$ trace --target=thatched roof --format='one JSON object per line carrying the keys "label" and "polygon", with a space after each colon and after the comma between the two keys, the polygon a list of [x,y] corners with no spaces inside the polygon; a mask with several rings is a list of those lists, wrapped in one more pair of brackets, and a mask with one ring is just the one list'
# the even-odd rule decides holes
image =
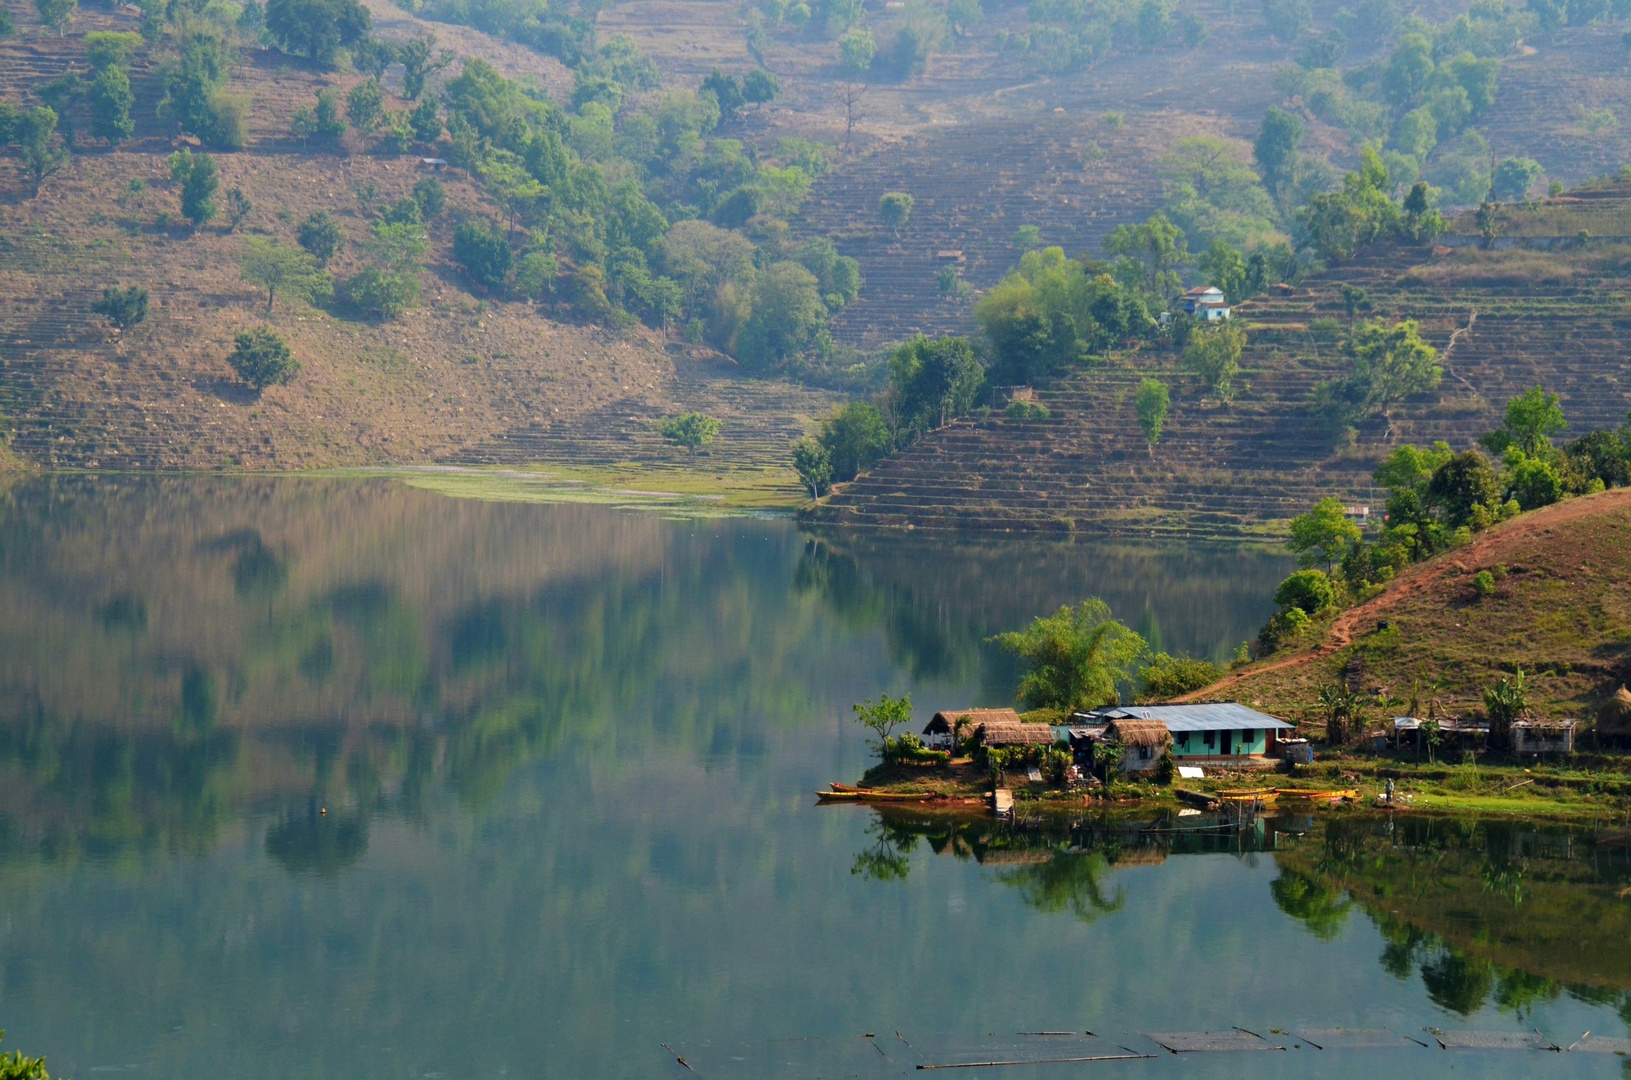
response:
{"label": "thatched roof", "polygon": [[1599,711],[1598,720],[1598,730],[1604,734],[1618,734],[1631,733],[1631,692],[1623,685],[1609,699]]}
{"label": "thatched roof", "polygon": [[1019,725],[1021,721],[1016,711],[1011,708],[971,708],[959,710],[946,710],[936,713],[924,730],[922,734],[943,733],[954,733],[958,719],[967,718],[967,729],[971,731],[983,724],[1008,725]]}
{"label": "thatched roof", "polygon": [[1155,720],[1118,719],[1111,723],[1106,733],[1125,746],[1136,747],[1164,747],[1171,742],[1171,733],[1163,722]]}
{"label": "thatched roof", "polygon": [[1045,724],[1028,724],[1024,723],[1002,724],[981,724],[977,731],[980,741],[987,747],[1021,746],[1036,745],[1047,746],[1054,742],[1052,728]]}

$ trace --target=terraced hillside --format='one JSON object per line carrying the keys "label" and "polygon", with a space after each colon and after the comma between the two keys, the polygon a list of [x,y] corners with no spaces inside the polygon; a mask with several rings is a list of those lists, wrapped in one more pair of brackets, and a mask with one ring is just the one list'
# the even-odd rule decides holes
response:
{"label": "terraced hillside", "polygon": [[[840,524],[1059,531],[1132,531],[1220,534],[1270,530],[1327,494],[1374,505],[1369,472],[1394,444],[1445,439],[1459,449],[1493,427],[1507,398],[1537,383],[1561,394],[1573,433],[1622,423],[1631,405],[1631,371],[1622,348],[1631,324],[1625,269],[1631,262],[1631,181],[1621,179],[1527,211],[1517,206],[1504,215],[1508,238],[1488,252],[1471,245],[1463,232],[1432,248],[1379,246],[1288,295],[1253,301],[1236,310],[1251,339],[1242,361],[1242,387],[1231,407],[1208,400],[1170,354],[1137,353],[1038,391],[1050,418],[1021,424],[996,415],[957,421],[864,474],[808,511],[809,519]],[[1426,337],[1443,351],[1445,375],[1439,391],[1395,409],[1391,421],[1372,421],[1348,445],[1311,406],[1314,386],[1340,369],[1336,339],[1346,318],[1340,289],[1345,284],[1366,288],[1377,316],[1418,319]],[[1147,449],[1131,409],[1131,390],[1150,373],[1172,385],[1173,404],[1165,435],[1152,455]],[[1581,228],[1601,239],[1578,241]]]}
{"label": "terraced hillside", "polygon": [[[322,73],[272,51],[247,50],[232,87],[251,96],[246,150],[217,154],[223,190],[240,186],[254,207],[235,233],[218,221],[195,231],[182,222],[166,159],[176,144],[156,120],[158,89],[145,53],[134,67],[136,137],[115,151],[87,144],[35,195],[13,161],[0,162],[0,439],[14,456],[39,466],[118,468],[277,468],[463,460],[507,463],[674,462],[677,455],[650,431],[654,417],[702,408],[726,421],[710,462],[762,469],[774,458],[785,473],[785,446],[834,396],[774,381],[742,378],[726,357],[673,344],[642,328],[618,332],[554,321],[534,306],[474,296],[450,263],[451,232],[460,211],[502,216],[480,189],[456,173],[442,172],[451,211],[431,222],[432,255],[421,304],[391,323],[359,322],[281,295],[269,316],[263,295],[240,279],[237,257],[248,233],[292,242],[295,224],[319,208],[334,214],[349,240],[362,240],[377,207],[406,194],[426,172],[416,157],[379,157],[350,143],[336,151],[304,150],[289,132],[289,117],[323,85],[345,91],[357,77]],[[66,38],[47,37],[13,4],[21,32],[0,43],[0,99],[17,100],[76,61],[86,31],[134,28],[134,18],[93,10],[80,13]],[[288,339],[304,369],[295,382],[254,397],[232,380],[225,363],[235,333],[264,321]],[[104,285],[131,283],[151,289],[150,319],[122,336],[89,310]],[[548,85],[558,63],[496,42],[493,52],[511,71]],[[387,11],[383,33],[405,35],[419,27],[414,19]],[[340,277],[357,270],[356,255],[344,253],[330,267]]]}

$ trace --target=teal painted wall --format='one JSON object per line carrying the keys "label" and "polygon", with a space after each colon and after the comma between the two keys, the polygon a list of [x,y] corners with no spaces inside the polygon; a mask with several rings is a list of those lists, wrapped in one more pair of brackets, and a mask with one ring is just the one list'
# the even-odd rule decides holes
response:
{"label": "teal painted wall", "polygon": [[[1205,733],[1200,732],[1174,733],[1173,753],[1175,758],[1194,756],[1216,756],[1221,753],[1222,732],[1212,733],[1216,736],[1213,746],[1208,746],[1205,741]],[[1266,753],[1267,733],[1265,729],[1253,729],[1253,740],[1242,742],[1241,731],[1233,731],[1231,738],[1231,755],[1262,755]],[[1185,735],[1189,736],[1187,745],[1184,740]]]}

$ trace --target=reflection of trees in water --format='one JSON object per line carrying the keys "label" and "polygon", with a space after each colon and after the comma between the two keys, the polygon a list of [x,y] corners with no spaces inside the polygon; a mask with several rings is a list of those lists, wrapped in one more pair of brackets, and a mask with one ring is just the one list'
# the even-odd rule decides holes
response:
{"label": "reflection of trees in water", "polygon": [[875,819],[867,826],[866,834],[872,843],[856,854],[850,874],[877,881],[905,881],[910,873],[910,854],[916,847],[921,835],[909,826],[880,817]]}
{"label": "reflection of trees in water", "polygon": [[366,854],[368,839],[366,820],[359,815],[326,815],[309,808],[305,813],[289,816],[268,830],[264,842],[265,852],[291,874],[307,873],[322,877],[332,876]]}
{"label": "reflection of trees in water", "polygon": [[1562,825],[1446,819],[1352,817],[1320,822],[1317,835],[1277,852],[1280,875],[1270,888],[1280,909],[1322,937],[1336,936],[1349,909],[1357,902],[1379,927],[1385,942],[1379,961],[1384,970],[1402,981],[1418,976],[1431,1001],[1448,1011],[1467,1017],[1490,1005],[1521,1017],[1564,994],[1591,1004],[1615,1006],[1631,1023],[1631,973],[1624,964],[1626,917],[1619,897],[1631,873],[1626,851],[1594,846],[1591,830]]}
{"label": "reflection of trees in water", "polygon": [[1112,894],[1107,894],[1102,880],[1112,866],[1104,853],[1055,850],[1043,862],[1022,865],[997,871],[994,877],[998,882],[1015,887],[1026,904],[1044,913],[1069,912],[1083,922],[1090,923],[1105,915],[1119,911],[1124,903],[1123,890],[1118,886]]}

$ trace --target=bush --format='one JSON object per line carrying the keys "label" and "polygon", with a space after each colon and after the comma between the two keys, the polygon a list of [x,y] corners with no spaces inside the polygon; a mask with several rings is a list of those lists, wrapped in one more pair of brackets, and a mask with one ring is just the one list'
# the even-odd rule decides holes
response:
{"label": "bush", "polygon": [[1009,419],[1018,422],[1047,419],[1050,414],[1048,409],[1039,403],[1023,401],[1013,401],[1006,407],[1005,414]]}
{"label": "bush", "polygon": [[289,383],[302,367],[293,357],[287,344],[272,329],[263,326],[235,335],[235,349],[227,360],[234,372],[258,393],[271,384],[283,385]]}
{"label": "bush", "polygon": [[1321,570],[1304,570],[1292,574],[1280,584],[1274,595],[1274,601],[1284,609],[1298,611],[1307,616],[1317,615],[1333,606],[1336,598],[1330,578]]}
{"label": "bush", "polygon": [[319,266],[325,266],[339,250],[344,238],[337,222],[325,211],[317,211],[311,215],[297,228],[297,240],[301,247],[311,254]]}
{"label": "bush", "polygon": [[445,190],[441,181],[434,177],[424,177],[415,183],[413,190],[413,197],[419,206],[422,219],[429,221],[445,208],[446,202]]}
{"label": "bush", "polygon": [[906,224],[913,209],[915,200],[908,192],[889,192],[881,197],[879,203],[879,213],[884,223],[893,229],[899,229]]}
{"label": "bush", "polygon": [[461,224],[454,233],[453,254],[468,279],[492,292],[502,290],[513,263],[513,255],[502,227],[484,219],[472,219]]}
{"label": "bush", "polygon": [[398,316],[417,300],[421,288],[417,277],[397,273],[377,267],[367,267],[348,280],[345,285],[346,299],[359,310],[375,318],[388,319]]}
{"label": "bush", "polygon": [[1198,690],[1216,681],[1222,673],[1218,665],[1209,661],[1180,657],[1173,657],[1163,652],[1156,654],[1142,671],[1140,699],[1148,701],[1163,701]]}
{"label": "bush", "polygon": [[148,314],[149,294],[147,289],[135,285],[124,288],[113,286],[104,287],[101,299],[92,305],[92,311],[105,316],[120,330],[126,330],[145,320]]}
{"label": "bush", "polygon": [[207,154],[194,154],[185,148],[169,157],[172,180],[181,185],[180,198],[182,212],[196,227],[205,223],[215,216],[216,208],[213,197],[219,186],[218,171],[213,159]]}
{"label": "bush", "polygon": [[1292,607],[1275,614],[1260,631],[1258,640],[1260,655],[1267,655],[1274,652],[1283,645],[1295,640],[1304,634],[1312,624],[1312,620],[1300,608]]}
{"label": "bush", "polygon": [[1473,580],[1473,587],[1476,594],[1483,599],[1495,596],[1497,588],[1495,576],[1489,570],[1483,570],[1475,574]]}

